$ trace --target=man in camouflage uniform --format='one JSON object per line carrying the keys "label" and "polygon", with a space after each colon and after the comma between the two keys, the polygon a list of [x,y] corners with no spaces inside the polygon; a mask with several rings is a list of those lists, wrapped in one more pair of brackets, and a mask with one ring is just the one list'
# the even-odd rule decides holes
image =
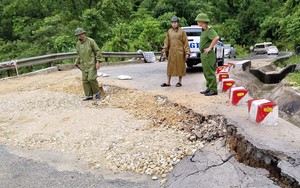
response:
{"label": "man in camouflage uniform", "polygon": [[216,95],[218,94],[217,87],[217,83],[215,73],[215,56],[214,47],[217,43],[219,39],[219,37],[215,30],[209,25],[208,24],[210,21],[207,15],[203,13],[199,13],[201,14],[198,14],[195,20],[200,27],[202,27],[202,31],[200,39],[200,45],[201,61],[203,69],[205,80],[206,78],[206,89],[205,91],[201,91],[200,93],[205,95],[206,96],[211,96]]}
{"label": "man in camouflage uniform", "polygon": [[77,28],[75,31],[75,35],[78,39],[78,41],[76,47],[79,57],[76,61],[75,64],[76,66],[81,65],[82,73],[82,79],[85,97],[83,100],[85,101],[94,99],[93,98],[93,94],[95,94],[95,99],[100,99],[101,95],[98,82],[97,79],[97,71],[100,67],[101,59],[101,53],[99,48],[96,43],[93,39],[86,36],[86,31],[85,30],[81,28]]}

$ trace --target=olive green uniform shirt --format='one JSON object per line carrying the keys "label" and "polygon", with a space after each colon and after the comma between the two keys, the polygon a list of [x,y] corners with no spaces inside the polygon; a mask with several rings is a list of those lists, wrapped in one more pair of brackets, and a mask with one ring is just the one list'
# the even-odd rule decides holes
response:
{"label": "olive green uniform shirt", "polygon": [[88,37],[81,41],[80,40],[77,42],[76,49],[78,53],[79,57],[76,61],[77,64],[81,64],[82,70],[82,79],[84,91],[86,97],[92,97],[94,93],[95,94],[99,93],[100,92],[99,85],[97,79],[96,60],[100,62],[101,62],[101,53],[99,48],[94,40]]}
{"label": "olive green uniform shirt", "polygon": [[[202,31],[200,39],[200,52],[203,52],[204,49],[209,47],[211,43],[214,38],[218,37],[218,35],[214,29],[209,26],[208,27],[207,29]],[[212,49],[211,53],[213,51]]]}
{"label": "olive green uniform shirt", "polygon": [[204,76],[206,80],[206,87],[208,91],[212,91],[217,93],[217,84],[215,72],[215,66],[216,60],[215,55],[215,51],[212,49],[209,53],[205,54],[203,53],[204,49],[209,47],[211,43],[214,38],[218,37],[218,35],[214,29],[209,26],[208,27],[207,29],[202,31],[200,39],[200,43],[201,61],[203,69]]}
{"label": "olive green uniform shirt", "polygon": [[101,53],[99,48],[96,43],[92,38],[86,37],[85,40],[77,42],[76,49],[78,53],[79,57],[77,60],[77,64],[81,64],[83,71],[87,71],[90,69],[95,67],[95,64],[96,60],[99,61],[101,61]]}

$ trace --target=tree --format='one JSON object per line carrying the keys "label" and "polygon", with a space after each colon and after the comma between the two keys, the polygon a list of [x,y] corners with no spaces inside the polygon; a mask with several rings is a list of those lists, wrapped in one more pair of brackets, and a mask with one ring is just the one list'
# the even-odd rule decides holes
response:
{"label": "tree", "polygon": [[204,12],[210,15],[212,11],[210,11],[214,8],[212,7],[210,2],[206,2],[205,0],[185,0],[181,1],[173,0],[163,0],[158,2],[153,11],[153,17],[157,18],[165,14],[165,13],[172,12],[176,13],[175,15],[182,18],[186,18],[185,19],[190,26],[196,22],[194,21],[196,17],[200,12]]}
{"label": "tree", "polygon": [[287,31],[286,34],[287,39],[292,42],[294,49],[298,51],[298,47],[300,47],[300,37],[299,33],[300,29],[300,7],[298,4],[298,8],[296,12],[295,13],[288,16],[287,16],[286,20],[287,25],[286,26]]}

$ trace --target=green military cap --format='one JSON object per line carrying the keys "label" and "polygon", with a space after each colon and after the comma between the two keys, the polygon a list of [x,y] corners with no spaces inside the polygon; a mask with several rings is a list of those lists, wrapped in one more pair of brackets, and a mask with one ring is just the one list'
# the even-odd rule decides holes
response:
{"label": "green military cap", "polygon": [[173,22],[179,22],[179,18],[177,16],[173,16],[170,21]]}
{"label": "green military cap", "polygon": [[87,32],[82,28],[77,28],[75,31],[75,36],[81,35],[82,34]]}
{"label": "green military cap", "polygon": [[211,21],[209,19],[207,15],[208,14],[203,13],[199,13],[201,14],[198,14],[195,20],[195,21],[200,22],[207,22],[207,23]]}

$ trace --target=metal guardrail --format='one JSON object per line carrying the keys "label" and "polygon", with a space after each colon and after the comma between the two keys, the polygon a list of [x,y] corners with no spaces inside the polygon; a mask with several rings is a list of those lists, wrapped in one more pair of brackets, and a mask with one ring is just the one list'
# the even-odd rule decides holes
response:
{"label": "metal guardrail", "polygon": [[[18,75],[18,68],[21,67],[31,66],[41,64],[43,64],[55,61],[77,58],[78,56],[77,52],[69,52],[67,53],[62,53],[50,54],[41,56],[26,58],[18,60],[13,60],[2,62],[0,64],[0,71],[5,70],[16,69]],[[108,58],[143,58],[143,54],[142,53],[134,52],[102,52],[102,57],[106,59],[105,60],[108,64]],[[155,56],[161,54],[161,52],[154,52]]]}
{"label": "metal guardrail", "polygon": [[23,67],[36,65],[61,60],[69,59],[78,57],[77,53],[75,52],[70,52],[68,53],[64,53],[50,54],[41,56],[26,58],[18,60],[13,60],[0,63],[0,70],[5,70],[14,69],[17,67]]}

